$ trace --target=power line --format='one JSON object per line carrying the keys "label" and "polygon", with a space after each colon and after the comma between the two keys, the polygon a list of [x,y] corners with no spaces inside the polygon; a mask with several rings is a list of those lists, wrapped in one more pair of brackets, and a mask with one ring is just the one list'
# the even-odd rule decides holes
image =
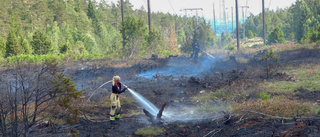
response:
{"label": "power line", "polygon": [[172,5],[171,1],[169,0],[168,0],[171,7],[175,14],[177,15],[177,13],[175,11],[173,6]]}
{"label": "power line", "polygon": [[268,9],[270,9],[271,2],[272,0],[269,1]]}
{"label": "power line", "polygon": [[145,4],[147,7],[147,4],[145,0],[142,0]]}

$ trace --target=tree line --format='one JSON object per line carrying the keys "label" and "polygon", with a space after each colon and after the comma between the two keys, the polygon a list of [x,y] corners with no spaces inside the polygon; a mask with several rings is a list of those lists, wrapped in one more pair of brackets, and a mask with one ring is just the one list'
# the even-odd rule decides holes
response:
{"label": "tree line", "polygon": [[19,55],[42,55],[51,54],[92,55],[119,58],[124,57],[145,57],[151,54],[171,54],[179,52],[178,44],[181,46],[181,52],[188,53],[192,51],[190,46],[194,40],[198,40],[201,45],[206,48],[216,45],[217,40],[209,22],[203,18],[180,16],[159,12],[151,14],[152,22],[152,28],[150,33],[147,27],[147,13],[144,7],[135,10],[129,0],[124,0],[124,10],[125,20],[121,22],[120,2],[108,4],[105,0],[98,2],[90,0],[4,0],[0,2],[2,6],[0,20],[0,57],[9,57]]}
{"label": "tree line", "polygon": [[[288,8],[284,9],[279,9],[275,11],[270,10],[266,10],[265,17],[266,15],[266,27],[268,39],[268,44],[277,43],[284,43],[285,40],[292,41],[300,43],[316,42],[320,40],[320,2],[317,0],[297,0],[293,5]],[[245,23],[246,30],[245,35],[250,38],[254,36],[263,37],[263,29],[262,14],[256,15],[251,14],[247,19]]]}

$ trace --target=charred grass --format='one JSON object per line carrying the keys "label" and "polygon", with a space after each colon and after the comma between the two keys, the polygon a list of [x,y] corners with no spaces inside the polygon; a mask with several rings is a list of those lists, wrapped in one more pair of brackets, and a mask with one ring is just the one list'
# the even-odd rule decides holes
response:
{"label": "charred grass", "polygon": [[[257,71],[248,78],[241,78],[230,83],[219,89],[207,92],[191,97],[191,101],[201,105],[205,109],[201,112],[207,112],[204,110],[217,111],[213,107],[207,108],[204,106],[211,106],[208,104],[212,104],[212,100],[220,100],[228,102],[232,105],[232,111],[236,111],[251,110],[275,116],[290,117],[294,117],[298,115],[318,115],[320,111],[319,99],[317,100],[317,96],[311,96],[318,93],[320,95],[320,64],[304,63],[304,64],[281,68],[279,74],[282,76],[276,76],[276,75],[269,79],[261,79],[261,72]],[[271,96],[270,98],[264,99],[259,96],[260,92]],[[296,95],[302,91],[310,96],[304,98],[303,95]]]}

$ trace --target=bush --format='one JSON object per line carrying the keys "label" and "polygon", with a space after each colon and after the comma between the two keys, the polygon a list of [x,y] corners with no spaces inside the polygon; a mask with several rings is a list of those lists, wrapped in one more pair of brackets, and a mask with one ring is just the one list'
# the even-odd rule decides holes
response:
{"label": "bush", "polygon": [[163,56],[166,57],[172,54],[173,53],[175,52],[173,51],[164,50],[162,53]]}
{"label": "bush", "polygon": [[268,38],[268,44],[281,43],[285,43],[285,37],[283,31],[278,27],[274,29],[271,33]]}
{"label": "bush", "polygon": [[248,32],[248,38],[250,39],[254,38],[254,35],[252,31],[250,29]]}
{"label": "bush", "polygon": [[224,48],[227,50],[230,50],[231,51],[236,49],[236,46],[232,45],[234,44],[230,44]]}
{"label": "bush", "polygon": [[271,99],[270,98],[271,94],[268,95],[264,93],[260,93],[260,99],[265,100]]}

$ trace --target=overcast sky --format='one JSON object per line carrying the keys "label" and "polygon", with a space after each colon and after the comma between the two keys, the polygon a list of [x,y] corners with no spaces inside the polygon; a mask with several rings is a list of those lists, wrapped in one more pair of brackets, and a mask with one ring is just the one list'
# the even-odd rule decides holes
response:
{"label": "overcast sky", "polygon": [[[172,14],[185,15],[185,12],[179,10],[186,8],[203,8],[203,11],[199,11],[198,15],[203,16],[208,19],[213,17],[213,3],[215,3],[216,12],[216,16],[219,18],[223,10],[222,5],[222,0],[150,0],[152,13],[153,12],[157,12],[158,11],[167,13],[168,12]],[[249,7],[248,12],[248,16],[250,12],[256,15],[257,14],[261,13],[262,9],[262,0],[238,0],[239,4],[239,6],[246,6],[246,2]],[[295,3],[296,0],[265,0],[265,7],[271,9],[275,10],[279,8],[286,8],[290,6]],[[147,0],[130,0],[130,2],[134,5],[134,9],[140,9],[142,5],[146,10],[147,8]],[[225,0],[225,5],[227,9],[227,13],[230,14],[231,12],[231,7],[235,7],[235,0]],[[197,14],[195,13],[197,12],[193,11],[194,12],[188,11],[188,15],[191,16]],[[110,3],[113,2],[118,3],[116,2],[120,0],[105,0]],[[242,11],[241,9],[238,10]]]}

